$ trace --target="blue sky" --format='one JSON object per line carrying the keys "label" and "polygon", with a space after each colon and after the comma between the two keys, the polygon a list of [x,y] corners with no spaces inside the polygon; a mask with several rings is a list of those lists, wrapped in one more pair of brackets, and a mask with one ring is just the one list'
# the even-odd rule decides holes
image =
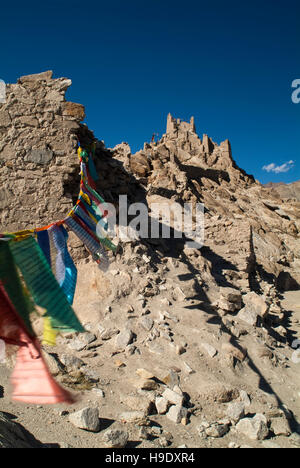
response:
{"label": "blue sky", "polygon": [[55,77],[65,76],[72,79],[73,84],[67,95],[68,99],[86,105],[87,123],[99,139],[103,139],[109,147],[126,140],[136,152],[146,141],[150,141],[153,132],[164,133],[168,112],[185,120],[194,114],[199,135],[206,133],[217,143],[229,137],[232,145],[234,158],[239,165],[262,182],[279,181],[291,182],[300,178],[300,142],[299,138],[300,106],[292,103],[292,81],[300,77],[300,0],[205,1],[199,0],[162,0],[58,1],[45,2],[35,1],[17,1],[1,3],[0,54],[0,77],[7,82],[15,82],[19,76],[53,69]]}

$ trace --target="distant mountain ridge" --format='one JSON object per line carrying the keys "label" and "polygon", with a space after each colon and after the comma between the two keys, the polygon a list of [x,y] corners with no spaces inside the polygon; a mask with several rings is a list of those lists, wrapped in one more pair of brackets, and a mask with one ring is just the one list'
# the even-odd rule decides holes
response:
{"label": "distant mountain ridge", "polygon": [[300,202],[300,180],[290,184],[281,183],[283,182],[277,183],[272,183],[266,184],[266,188],[267,187],[278,194],[282,199],[295,199]]}

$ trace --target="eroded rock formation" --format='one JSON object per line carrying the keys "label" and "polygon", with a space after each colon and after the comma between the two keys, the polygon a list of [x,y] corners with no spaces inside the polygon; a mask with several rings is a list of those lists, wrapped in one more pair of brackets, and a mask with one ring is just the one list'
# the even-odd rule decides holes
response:
{"label": "eroded rock formation", "polygon": [[206,252],[212,264],[212,269],[216,271],[218,281],[227,280],[242,288],[256,288],[270,282],[282,289],[296,288],[299,281],[299,267],[300,257],[297,247],[300,227],[299,223],[300,205],[296,200],[284,201],[275,193],[262,186],[237,166],[233,158],[230,142],[226,140],[219,145],[215,143],[205,134],[201,140],[196,133],[194,119],[189,123],[174,119],[169,114],[166,133],[159,142],[145,144],[143,150],[131,155],[127,146],[114,148],[114,157],[122,160],[127,170],[133,174],[145,189],[147,202],[170,200],[181,202],[202,202],[205,207],[205,245],[201,252]]}

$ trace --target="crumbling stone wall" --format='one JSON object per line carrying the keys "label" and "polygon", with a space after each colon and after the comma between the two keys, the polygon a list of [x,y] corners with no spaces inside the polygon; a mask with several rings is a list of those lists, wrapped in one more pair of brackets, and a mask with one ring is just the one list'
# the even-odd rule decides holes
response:
{"label": "crumbling stone wall", "polygon": [[[139,197],[143,198],[143,190],[139,190],[135,177],[129,173],[122,157],[105,147],[104,142],[97,140],[91,130],[82,122],[85,116],[84,106],[66,101],[65,94],[72,82],[65,78],[53,79],[51,70],[43,73],[21,77],[16,84],[7,84],[6,101],[0,105],[0,232],[10,232],[44,226],[56,221],[64,219],[76,202],[79,192],[80,174],[77,147],[78,140],[83,147],[88,148],[92,143],[96,143],[95,152],[95,163],[99,178],[97,189],[104,199],[118,207],[119,195],[128,195],[130,202],[136,201]],[[71,231],[69,245],[74,260],[78,260],[89,255],[82,244]],[[130,151],[130,146],[121,144],[118,148],[122,154]]]}
{"label": "crumbling stone wall", "polygon": [[171,114],[169,112],[167,119],[167,125],[166,134],[169,135],[174,135],[178,136],[179,133],[185,132],[189,132],[196,133],[196,130],[194,117],[191,117],[190,122],[191,123],[183,122],[182,120],[173,118]]}
{"label": "crumbling stone wall", "polygon": [[81,121],[85,118],[84,106],[65,101],[65,94],[72,81],[64,78],[52,79],[52,71],[39,74],[21,77],[16,84],[7,84],[6,102],[0,105],[0,232],[10,231],[46,225],[52,222],[62,219],[66,216],[78,194],[79,186],[79,180],[78,158],[76,152],[76,147],[79,133],[82,127]]}
{"label": "crumbling stone wall", "polygon": [[[138,195],[135,177],[128,173],[123,160],[118,160],[118,155],[106,148],[103,142],[96,139],[92,131],[82,122],[85,116],[84,106],[66,101],[65,94],[72,81],[65,78],[53,79],[51,70],[40,74],[21,77],[16,84],[7,84],[7,101],[0,105],[0,232],[13,231],[48,225],[48,224],[65,218],[77,199],[79,191],[80,174],[77,153],[77,142],[87,149],[92,142],[96,143],[95,163],[99,176],[97,188],[106,201],[117,205],[119,195],[126,194],[134,201]],[[79,250],[80,244],[71,233],[70,240],[71,247]],[[130,153],[129,145],[119,145],[122,156],[124,148]]]}

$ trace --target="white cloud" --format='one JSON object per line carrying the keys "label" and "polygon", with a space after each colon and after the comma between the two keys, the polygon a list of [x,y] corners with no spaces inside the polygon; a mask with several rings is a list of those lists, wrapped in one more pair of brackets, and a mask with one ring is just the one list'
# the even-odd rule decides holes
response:
{"label": "white cloud", "polygon": [[276,174],[285,173],[286,173],[291,170],[294,166],[294,161],[292,160],[289,161],[279,166],[274,163],[272,163],[268,165],[263,166],[263,170],[268,172],[268,173],[272,172]]}

